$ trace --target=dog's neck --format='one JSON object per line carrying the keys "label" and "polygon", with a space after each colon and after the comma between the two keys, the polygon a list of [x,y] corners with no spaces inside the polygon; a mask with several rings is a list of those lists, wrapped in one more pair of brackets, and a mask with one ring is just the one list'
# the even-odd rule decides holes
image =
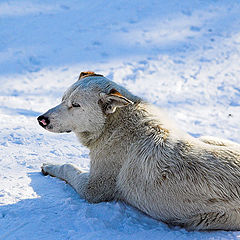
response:
{"label": "dog's neck", "polygon": [[90,149],[92,145],[96,142],[102,133],[100,132],[98,133],[86,131],[85,132],[81,132],[75,133],[79,140],[82,145],[88,147]]}
{"label": "dog's neck", "polygon": [[[135,105],[134,103],[134,106],[125,106],[127,107],[117,109],[115,113],[108,116],[107,115],[106,121],[103,128],[99,131],[95,132],[91,132],[87,131],[83,132],[75,133],[77,136],[81,144],[89,148],[90,150],[96,148],[97,145],[103,145],[106,140],[112,137],[113,133],[114,134],[126,125],[132,125],[131,122],[133,120],[131,115],[132,115],[135,109],[137,104]],[[119,138],[121,135],[120,133]]]}
{"label": "dog's neck", "polygon": [[[135,138],[139,138],[139,133],[146,134],[146,132],[150,130],[152,134],[156,134],[156,136],[161,136],[164,140],[169,134],[168,129],[159,122],[160,120],[155,117],[153,111],[149,109],[149,105],[145,103],[141,102],[125,107],[117,109],[115,113],[108,116],[105,123],[104,127],[102,131],[96,132],[87,132],[77,133],[78,138],[82,144],[90,149],[96,149],[99,145],[101,148],[106,144],[111,144],[111,139],[122,141],[127,141],[128,136],[132,142]],[[151,127],[151,130],[148,128]],[[161,132],[161,134],[158,133]]]}

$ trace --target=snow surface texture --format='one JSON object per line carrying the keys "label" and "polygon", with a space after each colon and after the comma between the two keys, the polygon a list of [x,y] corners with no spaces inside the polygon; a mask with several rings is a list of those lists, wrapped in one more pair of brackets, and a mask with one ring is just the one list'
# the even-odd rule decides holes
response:
{"label": "snow surface texture", "polygon": [[240,2],[231,0],[184,0],[180,1],[152,0],[122,0],[114,1],[92,0],[85,1],[43,0],[26,0],[20,1],[0,0],[0,183],[0,240],[43,240],[149,239],[240,239],[240,232],[188,232],[183,229],[175,228],[171,229],[165,225],[120,202],[90,204],[81,199],[66,183],[51,177],[43,177],[40,173],[40,167],[43,162],[61,163],[74,163],[85,169],[89,168],[88,150],[80,145],[73,134],[52,134],[39,127],[36,120],[37,116],[60,102],[61,96],[68,86],[76,81],[80,72],[86,70],[91,70],[102,74],[124,86],[134,93],[167,110],[181,128],[194,136],[211,135],[221,137],[240,142]]}

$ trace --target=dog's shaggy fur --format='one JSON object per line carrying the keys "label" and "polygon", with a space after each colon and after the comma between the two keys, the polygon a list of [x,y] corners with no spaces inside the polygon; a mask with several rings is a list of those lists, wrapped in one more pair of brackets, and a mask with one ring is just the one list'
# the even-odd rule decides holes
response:
{"label": "dog's shaggy fur", "polygon": [[84,173],[76,167],[69,164],[61,165],[43,164],[42,172],[62,179],[69,183],[83,198],[92,203],[96,203],[104,201],[121,200],[141,210],[154,218],[170,224],[183,226],[189,230],[240,230],[240,145],[229,141],[210,137],[194,138],[180,131],[178,127],[174,127],[161,110],[138,98],[122,87],[100,75],[90,72],[80,74],[79,80],[68,89],[64,95],[61,104],[50,110],[38,118],[39,124],[49,131],[60,133],[73,131],[77,136],[82,144],[90,149],[91,164],[89,173]]}

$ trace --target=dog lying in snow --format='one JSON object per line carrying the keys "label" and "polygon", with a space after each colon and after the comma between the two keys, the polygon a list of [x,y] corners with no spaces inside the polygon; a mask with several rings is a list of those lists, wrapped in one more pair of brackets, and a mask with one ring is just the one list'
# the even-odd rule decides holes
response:
{"label": "dog lying in snow", "polygon": [[121,200],[137,208],[154,218],[172,225],[178,225],[190,230],[240,230],[240,145],[227,140],[210,137],[194,138],[172,126],[162,111],[132,94],[124,88],[98,74],[91,72],[82,72],[78,81],[71,86],[65,93],[60,104],[38,117],[39,124],[47,130],[55,133],[74,132],[82,144],[90,149],[90,157],[91,161],[89,174],[70,164],[59,165],[43,164],[42,169],[43,174],[57,177],[66,181],[78,192],[81,197],[92,203],[96,203],[104,201]]}

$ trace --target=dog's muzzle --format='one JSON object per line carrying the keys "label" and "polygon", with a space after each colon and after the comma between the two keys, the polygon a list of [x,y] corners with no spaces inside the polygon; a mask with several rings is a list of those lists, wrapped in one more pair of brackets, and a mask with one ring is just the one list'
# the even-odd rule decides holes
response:
{"label": "dog's muzzle", "polygon": [[[37,120],[40,126],[41,126],[45,129],[51,131],[52,131],[53,127],[51,123],[50,125],[50,121],[49,118],[43,115],[42,115],[38,117]],[[68,129],[66,130],[58,131],[58,133],[65,133],[63,132],[69,133],[72,131]]]}

